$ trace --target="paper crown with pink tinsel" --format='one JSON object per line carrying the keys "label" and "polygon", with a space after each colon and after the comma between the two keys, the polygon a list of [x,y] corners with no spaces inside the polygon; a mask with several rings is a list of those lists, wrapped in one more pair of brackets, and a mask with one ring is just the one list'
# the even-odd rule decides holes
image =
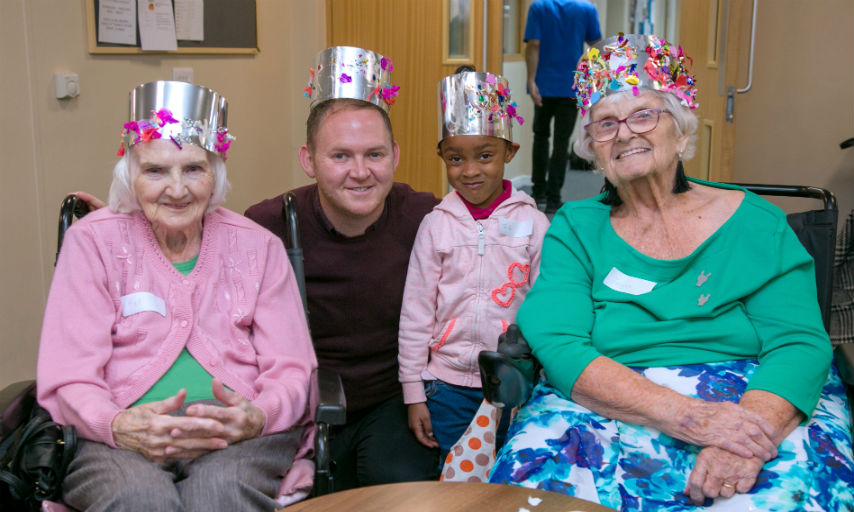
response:
{"label": "paper crown with pink tinsel", "polygon": [[317,54],[314,67],[309,70],[309,81],[302,94],[311,99],[311,107],[330,99],[348,98],[361,100],[375,104],[387,112],[396,99],[400,87],[391,83],[391,74],[393,67],[392,60],[372,51],[356,47],[338,46],[324,49]]}
{"label": "paper crown with pink tinsel", "polygon": [[574,88],[578,105],[583,114],[603,97],[614,92],[630,90],[636,97],[643,89],[669,92],[677,96],[682,104],[691,109],[697,108],[695,79],[690,69],[694,61],[684,53],[681,46],[675,47],[657,36],[632,34],[626,36],[622,34],[606,39],[588,49],[579,60],[575,75]]}
{"label": "paper crown with pink tinsel", "polygon": [[525,121],[517,113],[517,104],[512,101],[509,83],[506,78],[491,73],[471,72],[461,72],[444,78],[438,83],[439,106],[439,140],[458,135],[482,135],[500,137],[512,142],[512,124],[514,119],[520,125]]}
{"label": "paper crown with pink tinsel", "polygon": [[185,144],[194,144],[219,155],[225,160],[229,148],[234,137],[228,133],[227,122],[227,100],[218,93],[208,88],[184,82],[174,81],[156,81],[139,85],[129,93],[129,121],[124,124],[121,134],[122,143],[117,153],[119,157],[125,155],[125,149],[140,143],[158,139],[169,139],[180,149]]}

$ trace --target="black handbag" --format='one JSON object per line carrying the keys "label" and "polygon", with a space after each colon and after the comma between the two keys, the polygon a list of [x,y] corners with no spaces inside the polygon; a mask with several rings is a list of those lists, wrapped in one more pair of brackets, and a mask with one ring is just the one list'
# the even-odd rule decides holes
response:
{"label": "black handbag", "polygon": [[[61,493],[61,486],[69,464],[76,451],[77,442],[76,429],[72,426],[60,425],[53,421],[47,411],[38,405],[35,399],[35,386],[31,386],[23,393],[12,414],[4,410],[3,425],[6,431],[0,443],[0,510],[39,510],[41,501],[57,499]],[[12,431],[10,425],[17,425]]]}

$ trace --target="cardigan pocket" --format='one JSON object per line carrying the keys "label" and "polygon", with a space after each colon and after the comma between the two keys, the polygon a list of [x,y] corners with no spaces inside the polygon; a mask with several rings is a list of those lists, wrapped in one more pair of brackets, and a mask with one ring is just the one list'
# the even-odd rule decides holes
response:
{"label": "cardigan pocket", "polygon": [[441,337],[438,342],[434,342],[431,346],[431,350],[436,351],[440,350],[447,341],[451,334],[454,328],[457,318],[453,318],[447,325]]}

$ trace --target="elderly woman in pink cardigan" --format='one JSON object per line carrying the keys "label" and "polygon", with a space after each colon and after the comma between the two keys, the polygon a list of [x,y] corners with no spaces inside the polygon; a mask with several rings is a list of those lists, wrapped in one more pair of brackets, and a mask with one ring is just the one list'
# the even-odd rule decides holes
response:
{"label": "elderly woman in pink cardigan", "polygon": [[232,138],[225,127],[226,101],[213,90],[178,82],[151,82],[131,91],[131,122],[126,124],[110,191],[109,204],[74,224],[66,234],[47,303],[38,361],[38,399],[57,422],[75,425],[82,440],[63,485],[63,501],[77,510],[169,511],[188,510],[273,510],[282,476],[304,452],[312,434],[305,421],[311,373],[316,364],[295,279],[279,238],[244,217],[219,207],[228,187],[224,161]]}

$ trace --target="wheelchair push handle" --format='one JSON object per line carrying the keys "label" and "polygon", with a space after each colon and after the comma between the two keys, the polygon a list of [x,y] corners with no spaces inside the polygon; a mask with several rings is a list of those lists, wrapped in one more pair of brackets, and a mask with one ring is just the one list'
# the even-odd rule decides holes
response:
{"label": "wheelchair push handle", "polygon": [[70,194],[63,199],[61,205],[58,226],[58,234],[56,256],[54,265],[56,265],[64,238],[65,233],[72,223],[74,218],[81,218],[90,212],[90,207],[86,202],[81,200],[74,194]]}

